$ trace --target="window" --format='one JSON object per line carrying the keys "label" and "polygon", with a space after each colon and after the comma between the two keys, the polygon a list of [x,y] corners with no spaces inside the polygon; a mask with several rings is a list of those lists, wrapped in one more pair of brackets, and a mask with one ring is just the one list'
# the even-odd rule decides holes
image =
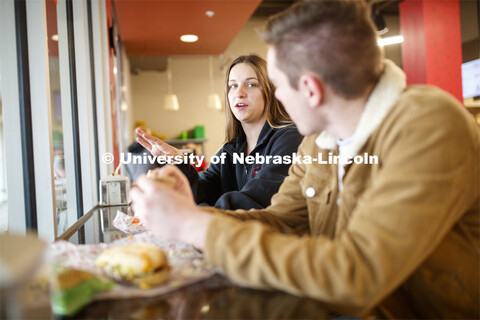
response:
{"label": "window", "polygon": [[107,4],[103,1],[81,1],[59,0],[26,1],[2,0],[0,4],[0,103],[0,231],[23,233],[28,229],[36,230],[41,238],[52,241],[98,204],[98,179],[112,172],[111,166],[99,162],[100,155],[112,151],[112,126],[109,67],[108,61],[109,41],[107,30]]}
{"label": "window", "polygon": [[[4,143],[3,108],[2,102],[2,98],[1,85],[0,87],[0,234],[8,230],[8,196],[7,191],[6,168],[6,161]],[[1,74],[0,75],[0,81],[2,81]]]}
{"label": "window", "polygon": [[55,193],[55,210],[57,229],[57,234],[63,233],[68,226],[67,203],[67,175],[65,167],[64,136],[62,118],[62,106],[60,82],[59,51],[58,43],[59,39],[59,34],[57,28],[57,6],[55,0],[46,0],[46,11],[48,43],[49,76],[50,82],[50,97],[51,131],[53,151],[53,169]]}

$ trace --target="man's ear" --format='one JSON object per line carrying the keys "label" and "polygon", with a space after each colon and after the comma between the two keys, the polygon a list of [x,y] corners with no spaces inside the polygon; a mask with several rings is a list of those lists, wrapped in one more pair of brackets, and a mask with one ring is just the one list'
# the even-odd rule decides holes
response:
{"label": "man's ear", "polygon": [[309,103],[312,108],[319,106],[323,102],[324,98],[324,91],[323,82],[317,77],[313,75],[307,74],[303,74],[299,80],[299,89],[305,96]]}

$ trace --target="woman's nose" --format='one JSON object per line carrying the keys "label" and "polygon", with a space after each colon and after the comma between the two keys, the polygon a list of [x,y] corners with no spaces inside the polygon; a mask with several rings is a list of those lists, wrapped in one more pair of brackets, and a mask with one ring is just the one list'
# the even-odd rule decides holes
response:
{"label": "woman's nose", "polygon": [[244,97],[246,94],[245,88],[243,86],[239,86],[236,92],[236,95],[239,97]]}

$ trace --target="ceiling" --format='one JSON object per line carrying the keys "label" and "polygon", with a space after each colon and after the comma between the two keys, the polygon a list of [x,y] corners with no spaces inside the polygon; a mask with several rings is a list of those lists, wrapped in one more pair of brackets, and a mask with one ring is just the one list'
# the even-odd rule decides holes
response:
{"label": "ceiling", "polygon": [[57,8],[56,4],[54,0],[46,0],[47,31],[48,37],[48,48],[50,56],[58,56],[58,43],[52,39],[52,35],[58,34],[57,27]]}
{"label": "ceiling", "polygon": [[[215,55],[223,53],[240,30],[260,5],[261,0],[165,0],[113,0],[121,38],[125,46],[128,56],[156,56],[179,55]],[[179,38],[184,34],[195,34],[200,38],[196,43],[182,43]],[[213,17],[208,17],[206,12],[210,10],[214,12]]]}
{"label": "ceiling", "polygon": [[[154,57],[174,55],[217,55],[223,53],[234,38],[251,16],[265,18],[286,9],[297,0],[172,0],[114,0],[115,10],[121,38],[126,48],[127,55],[131,57],[141,57],[145,61]],[[403,0],[366,0],[373,3],[375,8],[384,14],[398,15],[398,2]],[[199,36],[198,42],[192,43],[182,43],[179,38],[183,34],[195,34]],[[209,10],[215,13],[211,18],[205,14]]]}
{"label": "ceiling", "polygon": [[[114,0],[115,11],[121,38],[126,48],[128,56],[134,59],[134,63],[139,65],[142,70],[142,65],[158,65],[160,59],[164,65],[165,56],[172,55],[215,55],[222,54],[250,17],[265,18],[287,8],[297,0],[212,0],[208,1],[200,0]],[[58,57],[58,46],[51,36],[57,33],[57,8],[55,0],[46,0],[49,55]],[[195,43],[184,43],[179,40],[180,35],[193,32],[199,36],[199,41]],[[214,16],[210,18],[204,13],[209,9],[215,12]]]}
{"label": "ceiling", "polygon": [[[264,18],[290,7],[296,0],[155,0],[113,0],[121,38],[125,46],[134,68],[142,69],[163,70],[166,64],[166,56],[173,55],[215,55],[222,54],[245,24],[252,17]],[[478,47],[478,5],[471,1],[459,1],[460,5],[462,29],[462,42]],[[49,55],[58,56],[58,44],[52,40],[51,35],[57,34],[56,0],[46,0]],[[373,4],[373,11],[377,11],[388,17],[398,20],[398,5],[402,0],[367,0]],[[199,37],[199,41],[195,43],[184,43],[179,40],[180,35],[185,33],[196,33]],[[216,13],[210,18],[204,13],[209,9]]]}

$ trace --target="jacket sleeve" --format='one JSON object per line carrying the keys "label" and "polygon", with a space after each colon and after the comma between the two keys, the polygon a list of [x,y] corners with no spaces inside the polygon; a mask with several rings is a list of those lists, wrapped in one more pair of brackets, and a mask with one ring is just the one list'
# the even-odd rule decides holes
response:
{"label": "jacket sleeve", "polygon": [[[217,200],[221,195],[221,180],[219,164],[210,164],[207,170],[199,174],[192,165],[186,164],[177,165],[189,180],[194,198],[197,204],[203,205],[207,204],[208,205],[213,206]],[[222,151],[223,149],[217,153],[217,157]]]}
{"label": "jacket sleeve", "polygon": [[[305,174],[305,164],[292,164],[289,169],[288,175],[280,186],[278,193],[274,194],[272,198],[271,205],[264,209],[250,209],[252,210],[239,209],[234,211],[228,210],[222,210],[212,207],[201,208],[212,213],[220,213],[223,215],[232,217],[238,220],[257,220],[273,228],[277,231],[283,233],[289,233],[302,234],[309,233],[309,224],[307,206],[301,187],[303,178]],[[304,146],[309,144],[309,140],[314,140],[315,136],[305,137],[300,145],[297,152],[299,156],[305,155]]]}
{"label": "jacket sleeve", "polygon": [[[366,190],[353,211],[346,231],[334,238],[287,235],[278,233],[269,226],[255,221],[242,222],[220,214],[214,215],[208,230],[204,252],[207,260],[222,269],[229,278],[238,283],[258,288],[283,290],[294,294],[310,296],[321,301],[337,312],[363,313],[378,303],[409,277],[437,247],[447,233],[478,197],[479,153],[478,130],[474,133],[457,116],[440,109],[433,113],[427,111],[408,118],[386,138],[385,154],[381,156],[382,166],[370,188]],[[283,212],[291,210],[287,197],[275,207],[284,206]]]}
{"label": "jacket sleeve", "polygon": [[[264,208],[270,205],[272,196],[277,193],[280,186],[287,175],[290,165],[288,164],[276,164],[270,163],[262,165],[262,169],[258,172],[257,176],[247,182],[241,190],[229,192],[225,193],[219,197],[215,204],[215,207],[228,210],[243,209],[259,209]],[[275,156],[277,155],[282,157],[287,155],[291,157],[292,153],[296,152],[301,141],[302,137],[294,127],[288,127],[275,137],[269,155]]]}

